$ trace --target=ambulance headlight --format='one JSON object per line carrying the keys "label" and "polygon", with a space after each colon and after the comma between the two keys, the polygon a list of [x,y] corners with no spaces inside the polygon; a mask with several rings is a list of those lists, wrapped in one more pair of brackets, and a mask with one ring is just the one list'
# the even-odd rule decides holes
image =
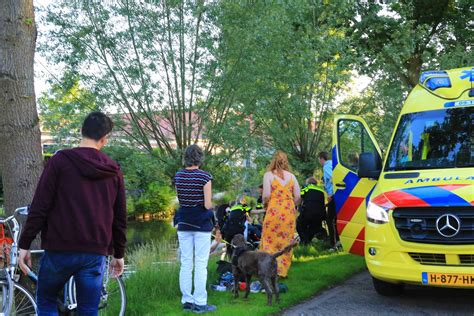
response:
{"label": "ambulance headlight", "polygon": [[382,224],[386,223],[389,221],[389,217],[388,213],[389,209],[386,208],[376,204],[372,202],[369,202],[367,208],[367,217],[368,221],[373,222],[371,223]]}

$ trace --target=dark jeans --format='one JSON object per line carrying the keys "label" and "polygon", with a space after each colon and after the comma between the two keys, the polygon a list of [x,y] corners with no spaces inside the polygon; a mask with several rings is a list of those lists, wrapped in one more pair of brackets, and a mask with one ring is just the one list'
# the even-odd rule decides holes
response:
{"label": "dark jeans", "polygon": [[329,242],[332,248],[333,247],[334,247],[337,241],[339,241],[339,236],[337,230],[336,224],[337,220],[337,216],[336,211],[334,197],[328,204],[327,217],[326,221],[328,226],[329,238]]}
{"label": "dark jeans", "polygon": [[248,224],[248,239],[254,240],[255,242],[255,236],[257,241],[261,239],[262,231],[262,225],[256,224]]}
{"label": "dark jeans", "polygon": [[38,315],[43,316],[58,315],[57,300],[59,293],[63,288],[65,284],[72,275],[75,277],[76,293],[78,305],[77,310],[78,315],[98,315],[98,308],[102,285],[102,280],[105,267],[105,256],[96,254],[71,252],[61,252],[45,251],[40,263],[40,267],[38,276],[37,299]]}

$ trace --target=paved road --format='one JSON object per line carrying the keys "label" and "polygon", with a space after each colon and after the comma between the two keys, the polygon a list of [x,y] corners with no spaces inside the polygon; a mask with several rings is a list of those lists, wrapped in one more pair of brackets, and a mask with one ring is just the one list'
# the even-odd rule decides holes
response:
{"label": "paved road", "polygon": [[299,316],[314,315],[407,315],[474,315],[474,290],[431,288],[412,286],[406,286],[404,295],[394,298],[384,297],[377,294],[373,288],[371,279],[368,272],[364,272],[351,278],[341,285],[326,291],[306,302],[285,311],[283,315],[295,315]]}

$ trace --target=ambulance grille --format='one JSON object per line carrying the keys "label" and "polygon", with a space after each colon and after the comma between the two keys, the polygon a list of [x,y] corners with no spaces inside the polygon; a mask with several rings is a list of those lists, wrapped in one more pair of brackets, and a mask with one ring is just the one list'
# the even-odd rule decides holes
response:
{"label": "ambulance grille", "polygon": [[474,255],[472,254],[460,254],[459,257],[461,265],[470,265],[474,266]]}
{"label": "ambulance grille", "polygon": [[[467,206],[465,207],[428,207],[406,208],[397,208],[393,211],[393,215],[395,226],[402,240],[412,242],[434,244],[449,244],[453,245],[470,244],[474,244],[474,207]],[[456,229],[449,229],[442,231],[445,236],[439,232],[439,228],[445,226],[447,213],[449,216],[452,226]],[[454,215],[459,221],[461,225],[454,223],[457,221],[450,215]],[[440,220],[437,228],[436,223],[439,218]]]}
{"label": "ambulance grille", "polygon": [[412,257],[411,258],[420,263],[426,265],[445,265],[446,263],[445,255],[443,254],[422,253],[410,253],[408,254]]}

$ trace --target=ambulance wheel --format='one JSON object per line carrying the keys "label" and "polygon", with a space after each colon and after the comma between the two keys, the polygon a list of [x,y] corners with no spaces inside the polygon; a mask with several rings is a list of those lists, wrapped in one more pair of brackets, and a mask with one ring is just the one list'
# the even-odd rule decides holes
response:
{"label": "ambulance wheel", "polygon": [[404,285],[402,284],[396,284],[383,281],[377,279],[373,277],[372,278],[374,287],[377,293],[383,296],[398,296],[402,294],[404,289]]}

